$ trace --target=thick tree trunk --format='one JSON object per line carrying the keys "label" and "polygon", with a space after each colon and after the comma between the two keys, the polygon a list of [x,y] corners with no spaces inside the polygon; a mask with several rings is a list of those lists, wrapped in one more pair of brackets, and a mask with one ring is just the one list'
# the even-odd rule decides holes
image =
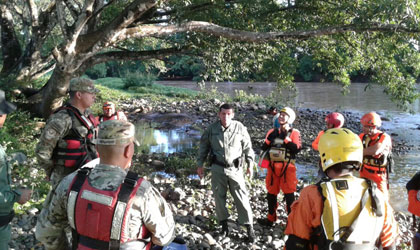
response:
{"label": "thick tree trunk", "polygon": [[68,90],[70,81],[74,76],[56,69],[53,72],[53,73],[48,81],[38,93],[34,95],[29,97],[30,104],[29,108],[31,112],[38,116],[43,117],[46,119],[50,116],[53,111],[58,108],[62,105],[63,101],[67,95]]}

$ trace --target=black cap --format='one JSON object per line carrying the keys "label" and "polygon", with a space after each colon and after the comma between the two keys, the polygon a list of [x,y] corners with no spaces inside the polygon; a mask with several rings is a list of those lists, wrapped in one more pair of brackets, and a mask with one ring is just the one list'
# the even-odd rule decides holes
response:
{"label": "black cap", "polygon": [[17,107],[13,104],[7,101],[6,102],[5,93],[3,90],[0,90],[0,115],[8,114],[15,110],[16,108]]}

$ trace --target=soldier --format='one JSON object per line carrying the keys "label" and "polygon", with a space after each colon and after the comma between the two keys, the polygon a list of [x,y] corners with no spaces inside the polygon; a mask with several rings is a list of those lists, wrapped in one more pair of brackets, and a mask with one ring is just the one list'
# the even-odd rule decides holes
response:
{"label": "soldier", "polygon": [[115,104],[112,102],[111,102],[108,101],[103,104],[103,114],[97,117],[98,123],[100,123],[109,120],[123,120],[127,121],[127,117],[125,116],[124,112],[120,111],[116,111]]}
{"label": "soldier", "polygon": [[395,248],[399,234],[398,225],[393,216],[393,210],[381,191],[376,187],[375,183],[370,180],[354,177],[352,171],[358,169],[362,162],[363,152],[363,147],[359,138],[351,130],[340,128],[333,128],[325,131],[319,142],[319,151],[323,170],[328,178],[315,185],[309,185],[302,190],[299,199],[293,203],[289,216],[285,233],[288,237],[285,248],[289,250],[330,249],[355,249],[366,250],[379,249],[390,250]]}
{"label": "soldier", "polygon": [[134,144],[138,143],[135,139],[135,130],[134,125],[126,121],[112,120],[100,124],[97,145],[100,156],[100,163],[93,169],[82,168],[66,177],[60,182],[48,207],[42,210],[36,225],[36,238],[43,243],[46,249],[69,249],[69,243],[65,234],[65,228],[70,225],[73,232],[73,249],[149,249],[152,243],[161,246],[169,244],[174,238],[175,224],[172,213],[167,203],[157,190],[147,181],[139,177],[134,172],[128,171],[134,152]]}
{"label": "soldier", "polygon": [[212,124],[206,129],[201,138],[197,172],[201,179],[204,175],[203,163],[210,153],[211,163],[211,183],[216,205],[216,215],[219,222],[222,226],[222,235],[228,236],[230,231],[227,220],[229,215],[226,205],[226,196],[228,188],[233,198],[238,211],[238,221],[247,227],[248,241],[255,242],[255,234],[253,228],[253,217],[242,169],[245,159],[247,166],[247,173],[251,179],[252,177],[254,154],[251,143],[250,137],[245,126],[241,123],[237,121],[233,121],[234,115],[234,108],[228,104],[223,104],[219,109],[218,117],[221,119]]}
{"label": "soldier", "polygon": [[71,81],[69,91],[70,99],[69,103],[61,107],[53,114],[49,118],[38,143],[35,150],[39,164],[44,168],[53,188],[57,185],[59,181],[67,175],[75,171],[85,163],[97,157],[95,146],[92,142],[95,134],[97,124],[96,120],[88,108],[95,102],[96,94],[100,91],[94,87],[94,83],[91,80],[82,78],[76,78]]}
{"label": "soldier", "polygon": [[[0,212],[0,249],[9,249],[8,242],[10,241],[11,231],[10,221],[14,218],[14,212],[13,207],[15,202],[22,204],[26,203],[30,199],[31,195],[31,190],[25,189],[12,189],[11,185],[11,169],[9,164],[6,158],[6,154],[4,150],[0,144]],[[7,114],[15,110],[16,108],[14,105],[6,101],[4,91],[0,90],[0,128],[2,128],[6,120]]]}

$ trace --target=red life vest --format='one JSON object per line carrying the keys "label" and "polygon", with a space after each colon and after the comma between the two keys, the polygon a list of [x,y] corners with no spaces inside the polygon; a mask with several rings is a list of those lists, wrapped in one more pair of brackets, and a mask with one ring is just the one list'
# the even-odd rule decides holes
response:
{"label": "red life vest", "polygon": [[[69,132],[66,136],[62,138],[66,142],[67,146],[66,148],[61,148],[58,143],[57,146],[54,150],[53,159],[64,159],[64,166],[70,168],[74,168],[76,169],[88,162],[98,157],[96,150],[92,141],[96,132],[97,123],[95,118],[91,114],[87,117],[81,114],[79,110],[74,107],[70,105],[65,105],[57,110],[55,113],[63,110],[67,111],[72,120],[72,127]],[[75,125],[76,119],[80,123],[87,128],[88,132],[85,138],[76,130]]]}
{"label": "red life vest", "polygon": [[[120,245],[132,241],[141,241],[150,238],[150,234],[144,224],[141,229],[139,238],[132,239],[128,238],[125,229],[129,222],[128,212],[131,208],[133,199],[143,179],[133,172],[129,172],[123,182],[117,190],[113,191],[108,191],[97,189],[91,186],[87,179],[91,169],[81,169],[74,179],[69,190],[67,212],[70,225],[73,230],[73,249],[87,250],[106,249],[119,249]],[[144,249],[150,249],[151,242],[144,241]]]}
{"label": "red life vest", "polygon": [[101,123],[108,120],[120,120],[120,112],[122,111],[118,111],[116,112],[112,115],[109,117],[105,117],[107,116],[101,115],[99,118],[99,122]]}

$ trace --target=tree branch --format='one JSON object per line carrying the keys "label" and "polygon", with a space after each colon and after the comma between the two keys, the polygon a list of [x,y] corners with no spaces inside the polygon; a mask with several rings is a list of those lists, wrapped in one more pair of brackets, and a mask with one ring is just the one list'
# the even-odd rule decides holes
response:
{"label": "tree branch", "polygon": [[102,29],[92,33],[80,37],[80,42],[78,42],[76,50],[81,53],[89,51],[91,53],[95,53],[101,49],[101,48],[109,46],[111,44],[115,44],[114,40],[117,35],[125,28],[135,21],[139,19],[142,15],[152,8],[157,4],[156,0],[135,0],[124,9],[119,16],[118,16],[108,24],[104,25]]}
{"label": "tree branch", "polygon": [[166,36],[178,33],[193,32],[199,32],[222,37],[238,41],[260,43],[276,40],[298,40],[307,39],[313,37],[317,37],[350,32],[374,32],[378,31],[385,32],[389,32],[420,33],[420,29],[414,29],[399,25],[389,24],[371,23],[364,26],[356,25],[349,25],[333,26],[310,30],[282,32],[267,32],[263,33],[239,30],[220,26],[212,23],[197,21],[192,21],[179,25],[169,25],[165,26],[159,25],[144,25],[133,28],[125,29],[125,32],[120,34],[117,40],[121,41],[131,37],[141,38],[149,36],[156,36],[154,37]]}
{"label": "tree branch", "polygon": [[30,15],[32,20],[31,25],[32,23],[32,27],[38,26],[39,25],[38,18],[38,10],[36,5],[34,1],[35,0],[27,0],[27,3],[29,7]]}
{"label": "tree branch", "polygon": [[1,45],[3,60],[3,66],[1,70],[0,74],[10,74],[14,67],[18,62],[22,54],[22,52],[20,44],[16,34],[14,30],[14,25],[12,15],[6,5],[0,3],[0,15],[1,41],[0,45]]}

